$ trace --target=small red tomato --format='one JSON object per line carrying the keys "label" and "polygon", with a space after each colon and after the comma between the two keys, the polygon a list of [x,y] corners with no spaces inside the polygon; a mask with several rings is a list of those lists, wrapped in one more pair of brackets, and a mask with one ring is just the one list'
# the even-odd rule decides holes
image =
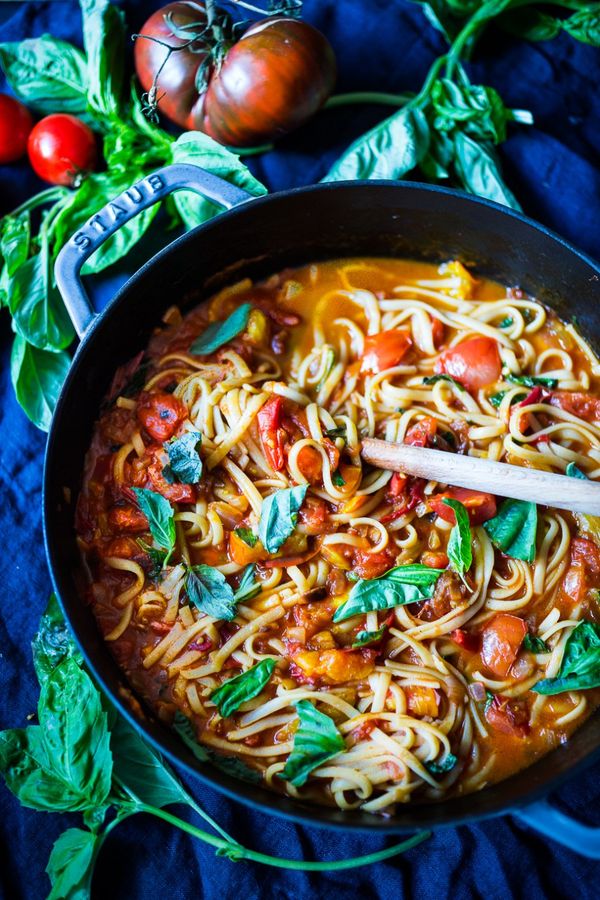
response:
{"label": "small red tomato", "polygon": [[28,138],[28,154],[33,169],[40,178],[52,184],[67,186],[76,186],[84,173],[93,170],[96,164],[97,155],[95,138],[91,129],[75,116],[60,113],[49,115],[36,124]]}
{"label": "small red tomato", "polygon": [[458,500],[467,510],[472,525],[478,525],[496,516],[496,499],[494,495],[463,488],[453,488],[446,492],[430,497],[428,502],[432,509],[441,519],[454,524],[456,520],[454,509],[443,502],[446,498]]}
{"label": "small red tomato", "polygon": [[26,107],[14,98],[4,94],[0,94],[0,164],[10,163],[18,160],[25,154],[27,147],[27,140],[33,126],[33,119]]}
{"label": "small red tomato", "polygon": [[361,359],[361,372],[376,374],[399,364],[412,344],[408,330],[394,329],[365,337],[363,353]]}
{"label": "small red tomato", "polygon": [[497,341],[487,337],[483,336],[466,340],[443,352],[438,359],[435,366],[435,373],[445,373],[451,376],[469,390],[476,390],[498,380],[501,373],[501,363]]}

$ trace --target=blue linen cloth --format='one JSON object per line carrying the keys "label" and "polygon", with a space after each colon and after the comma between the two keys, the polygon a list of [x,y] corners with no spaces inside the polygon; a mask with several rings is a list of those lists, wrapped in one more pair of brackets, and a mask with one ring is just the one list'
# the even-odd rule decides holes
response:
{"label": "blue linen cloth", "polygon": [[[596,898],[599,865],[567,851],[507,817],[436,833],[429,841],[396,860],[359,870],[326,874],[288,872],[215,857],[211,849],[159,821],[139,816],[117,827],[101,851],[92,896],[128,900],[150,896],[181,898],[270,898],[274,900],[366,896],[383,900],[403,897],[503,900],[512,896]],[[483,39],[472,67],[474,81],[496,86],[509,106],[532,109],[536,124],[530,128],[515,127],[500,151],[507,180],[527,212],[593,255],[600,255],[600,164],[600,58],[598,51],[562,36],[551,43],[525,44],[496,32]],[[31,664],[30,642],[50,590],[41,532],[40,486],[45,436],[30,425],[14,400],[9,373],[10,329],[7,314],[2,312],[0,391],[0,532],[4,557],[0,627],[0,727],[24,726],[36,706],[37,689]],[[444,50],[440,37],[425,21],[418,6],[400,0],[304,0],[305,18],[322,29],[333,43],[339,66],[338,91],[363,90],[402,91],[419,89],[432,58]],[[251,811],[188,779],[189,787],[206,810],[243,843],[263,852],[304,859],[337,859],[379,850],[394,840],[304,828]],[[322,113],[264,157],[250,161],[255,172],[272,191],[319,180],[346,144],[388,113],[386,109],[355,107]],[[0,790],[0,895],[9,899],[45,897],[49,885],[44,869],[52,844],[63,829],[80,823],[74,816],[46,815],[21,808],[2,786]],[[80,45],[82,27],[76,2],[0,3],[0,39],[15,41],[47,32]],[[600,765],[558,791],[555,802],[589,824],[600,827]],[[101,307],[126,277],[168,237],[156,231],[128,258],[94,281],[96,302]],[[0,216],[43,187],[25,163],[0,168]],[[138,29],[159,1],[131,0],[124,5],[131,32]]]}

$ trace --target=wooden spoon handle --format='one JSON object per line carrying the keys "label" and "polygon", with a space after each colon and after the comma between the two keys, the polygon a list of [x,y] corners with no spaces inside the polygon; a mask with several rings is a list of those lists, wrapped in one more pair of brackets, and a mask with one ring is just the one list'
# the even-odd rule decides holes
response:
{"label": "wooden spoon handle", "polygon": [[500,496],[535,502],[548,506],[591,515],[600,516],[600,483],[490,460],[374,439],[367,438],[362,441],[361,454],[366,461],[380,468],[396,471],[451,485],[487,492]]}

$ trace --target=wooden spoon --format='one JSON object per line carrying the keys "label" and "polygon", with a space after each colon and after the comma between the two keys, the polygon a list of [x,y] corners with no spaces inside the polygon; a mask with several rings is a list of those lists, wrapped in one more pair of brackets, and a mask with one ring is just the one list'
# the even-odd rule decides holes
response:
{"label": "wooden spoon", "polygon": [[529,501],[566,510],[600,516],[600,482],[596,482],[485,459],[369,438],[365,438],[362,443],[361,455],[367,462],[380,468],[404,473],[447,484],[491,493],[500,496]]}

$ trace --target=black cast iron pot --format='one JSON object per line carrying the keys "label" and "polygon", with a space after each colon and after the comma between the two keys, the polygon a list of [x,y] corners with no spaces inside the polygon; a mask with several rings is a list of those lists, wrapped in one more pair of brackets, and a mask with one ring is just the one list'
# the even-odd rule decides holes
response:
{"label": "black cast iron pot", "polygon": [[[381,182],[323,184],[254,199],[242,191],[192,165],[168,166],[132,187],[98,213],[64,246],[56,265],[57,282],[81,340],[59,400],[48,440],[44,481],[44,519],[47,554],[56,592],[91,670],[117,707],[140,732],[171,760],[230,797],[267,812],[310,825],[383,833],[447,826],[508,813],[579,852],[600,859],[600,831],[574,822],[544,800],[550,791],[600,757],[600,712],[590,718],[568,742],[519,774],[476,793],[438,803],[403,805],[392,818],[309,806],[237,780],[196,759],[173,732],[157,720],[136,716],[123,698],[124,679],[76,588],[74,575],[79,563],[75,540],[73,503],[79,492],[84,459],[98,411],[116,368],[144,348],[166,308],[174,303],[195,304],[221,287],[245,276],[256,278],[314,260],[355,255],[381,255],[441,261],[458,257],[479,273],[510,285],[518,285],[569,318],[576,313],[583,333],[592,338],[600,334],[600,309],[597,304],[600,267],[553,234],[514,211],[449,190],[417,184]],[[230,210],[174,241],[137,272],[118,293],[101,315],[95,315],[78,276],[85,260],[119,226],[172,191],[181,189],[194,190]]]}

